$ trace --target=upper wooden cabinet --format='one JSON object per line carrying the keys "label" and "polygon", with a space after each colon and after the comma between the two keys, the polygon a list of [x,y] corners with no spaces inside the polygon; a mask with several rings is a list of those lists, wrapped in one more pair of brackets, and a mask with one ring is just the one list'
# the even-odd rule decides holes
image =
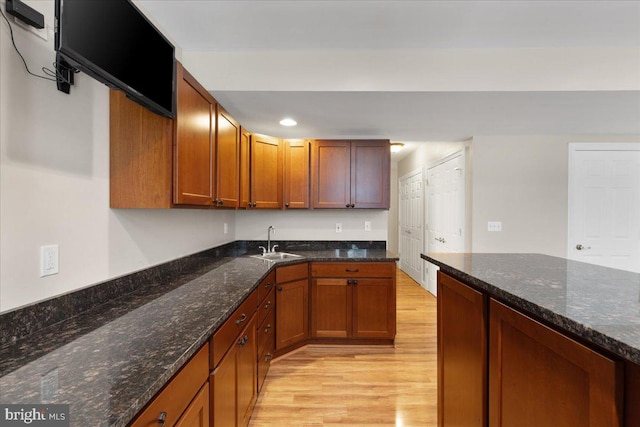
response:
{"label": "upper wooden cabinet", "polygon": [[218,103],[217,107],[216,158],[216,178],[217,186],[214,201],[214,205],[220,207],[239,207],[240,158],[241,140],[241,131],[240,126],[236,120],[231,117]]}
{"label": "upper wooden cabinet", "polygon": [[310,142],[307,140],[285,140],[284,145],[284,207],[287,209],[305,209],[310,207],[309,197],[310,173]]}
{"label": "upper wooden cabinet", "polygon": [[283,145],[280,139],[264,135],[252,134],[250,140],[250,182],[251,194],[250,196],[252,208],[265,208],[278,209],[283,207]]}
{"label": "upper wooden cabinet", "polygon": [[338,209],[353,208],[365,208],[388,209],[390,197],[390,153],[388,140],[315,140],[312,144],[311,164],[312,168],[313,207]]}
{"label": "upper wooden cabinet", "polygon": [[239,206],[247,208],[251,207],[250,178],[250,153],[251,133],[241,126],[240,141],[240,152],[239,175]]}
{"label": "upper wooden cabinet", "polygon": [[211,206],[213,204],[215,184],[214,179],[215,151],[214,143],[215,127],[215,111],[216,103],[213,97],[178,62],[177,71],[177,112],[175,120],[174,157],[174,203],[179,204]]}

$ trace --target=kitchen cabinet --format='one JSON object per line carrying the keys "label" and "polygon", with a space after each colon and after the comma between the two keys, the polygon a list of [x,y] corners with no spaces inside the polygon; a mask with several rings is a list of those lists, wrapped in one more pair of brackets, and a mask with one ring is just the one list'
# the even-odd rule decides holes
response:
{"label": "kitchen cabinet", "polygon": [[111,89],[110,96],[110,208],[170,208],[172,204],[172,169],[173,143],[173,121],[167,118],[154,113],[127,98],[123,92]]}
{"label": "kitchen cabinet", "polygon": [[251,134],[250,161],[250,190],[251,208],[260,208],[279,209],[283,207],[283,146],[280,139],[263,135],[255,134]]}
{"label": "kitchen cabinet", "polygon": [[286,209],[306,209],[310,207],[309,195],[310,177],[310,143],[306,140],[284,140],[284,154],[285,158],[284,165],[284,205]]}
{"label": "kitchen cabinet", "polygon": [[275,286],[276,282],[275,277],[275,271],[271,271],[266,278],[262,280],[258,287],[260,302],[258,310],[258,320],[257,339],[258,343],[257,348],[257,387],[259,392],[262,387],[270,366],[270,363],[275,353]]}
{"label": "kitchen cabinet", "polygon": [[229,318],[215,333],[212,339],[212,350],[210,360],[210,366],[212,370],[210,379],[211,387],[211,410],[214,427],[247,426],[257,395],[257,343],[256,336],[257,308],[259,301],[259,290],[255,290],[234,312]]}
{"label": "kitchen cabinet", "polygon": [[389,140],[313,140],[312,145],[311,163],[313,208],[319,209],[326,208],[338,209],[359,208],[389,209],[390,191],[390,161]]}
{"label": "kitchen cabinet", "polygon": [[544,425],[563,426],[622,426],[623,367],[622,363],[611,359],[532,319],[492,299],[490,303],[489,416],[490,426],[510,426],[535,427]]}
{"label": "kitchen cabinet", "polygon": [[438,390],[439,425],[500,426],[616,426],[627,425],[638,416],[638,394],[632,390],[637,384],[638,371],[635,364],[628,364],[625,377],[624,363],[576,341],[569,336],[491,298],[487,295],[438,271]]}
{"label": "kitchen cabinet", "polygon": [[130,426],[135,427],[149,427],[161,424],[170,427],[174,426],[191,427],[208,426],[209,422],[208,382],[209,360],[209,344],[207,343],[186,364],[140,414]]}
{"label": "kitchen cabinet", "polygon": [[213,202],[216,207],[235,208],[239,206],[240,156],[241,133],[240,126],[236,120],[224,110],[221,105],[217,104],[216,108],[217,118],[217,128],[215,141],[217,153],[216,156],[216,181],[217,185],[215,197]]}
{"label": "kitchen cabinet", "polygon": [[364,338],[393,340],[396,332],[396,308],[395,263],[389,262],[382,263],[315,262],[311,264],[311,334],[313,338]]}
{"label": "kitchen cabinet", "polygon": [[197,81],[193,76],[178,63],[177,70],[177,112],[174,121],[175,125],[174,148],[174,203],[178,205],[196,205],[213,206],[215,184],[214,180],[215,152],[215,113],[216,103],[214,98]]}
{"label": "kitchen cabinet", "polygon": [[438,367],[438,382],[443,385],[438,388],[438,426],[458,425],[483,427],[487,425],[487,397],[485,391],[487,387],[488,333],[487,327],[488,321],[487,307],[488,299],[485,295],[438,271],[437,329]]}
{"label": "kitchen cabinet", "polygon": [[276,269],[276,342],[276,351],[280,354],[283,350],[304,342],[309,336],[309,292],[308,263],[280,267]]}
{"label": "kitchen cabinet", "polygon": [[240,139],[240,153],[239,176],[239,207],[246,208],[252,207],[250,188],[250,155],[251,133],[241,126]]}

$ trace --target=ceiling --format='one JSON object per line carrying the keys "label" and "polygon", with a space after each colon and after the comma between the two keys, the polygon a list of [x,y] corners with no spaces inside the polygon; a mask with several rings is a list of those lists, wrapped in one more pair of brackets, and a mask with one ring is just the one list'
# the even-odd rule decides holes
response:
{"label": "ceiling", "polygon": [[[358,50],[430,49],[559,48],[622,47],[640,48],[640,2],[634,1],[292,1],[231,1],[139,0],[143,8],[185,52],[227,52],[345,50],[358,54]],[[222,105],[250,130],[285,137],[383,137],[405,141],[457,141],[481,134],[640,134],[640,91],[495,91],[473,92],[429,91],[402,92],[318,91],[220,90],[208,87]],[[295,128],[282,128],[275,119],[293,114],[300,125]]]}

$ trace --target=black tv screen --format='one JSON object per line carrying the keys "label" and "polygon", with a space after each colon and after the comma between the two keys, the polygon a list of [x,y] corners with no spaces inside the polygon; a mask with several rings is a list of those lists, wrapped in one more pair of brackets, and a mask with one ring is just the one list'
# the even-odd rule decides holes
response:
{"label": "black tv screen", "polygon": [[59,55],[73,67],[88,74],[109,86],[123,90],[130,98],[157,113],[173,118],[175,111],[174,95],[175,91],[175,66],[174,47],[129,0],[56,0],[56,18],[57,22],[55,47]]}

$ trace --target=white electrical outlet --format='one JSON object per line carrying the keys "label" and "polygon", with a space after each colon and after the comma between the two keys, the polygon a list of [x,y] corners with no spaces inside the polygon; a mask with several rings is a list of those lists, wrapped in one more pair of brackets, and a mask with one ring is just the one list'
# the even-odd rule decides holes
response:
{"label": "white electrical outlet", "polygon": [[491,232],[500,232],[502,229],[502,225],[501,221],[489,221],[488,224],[488,231]]}
{"label": "white electrical outlet", "polygon": [[59,245],[48,245],[44,246],[41,246],[40,267],[40,276],[43,277],[60,273],[59,272]]}
{"label": "white electrical outlet", "polygon": [[223,228],[224,234],[227,234],[228,232],[228,223],[224,223]]}
{"label": "white electrical outlet", "polygon": [[364,224],[364,230],[367,231],[371,231],[371,221],[365,221]]}
{"label": "white electrical outlet", "polygon": [[340,223],[336,223],[335,226],[335,232],[337,233],[341,233],[342,231],[342,224]]}

